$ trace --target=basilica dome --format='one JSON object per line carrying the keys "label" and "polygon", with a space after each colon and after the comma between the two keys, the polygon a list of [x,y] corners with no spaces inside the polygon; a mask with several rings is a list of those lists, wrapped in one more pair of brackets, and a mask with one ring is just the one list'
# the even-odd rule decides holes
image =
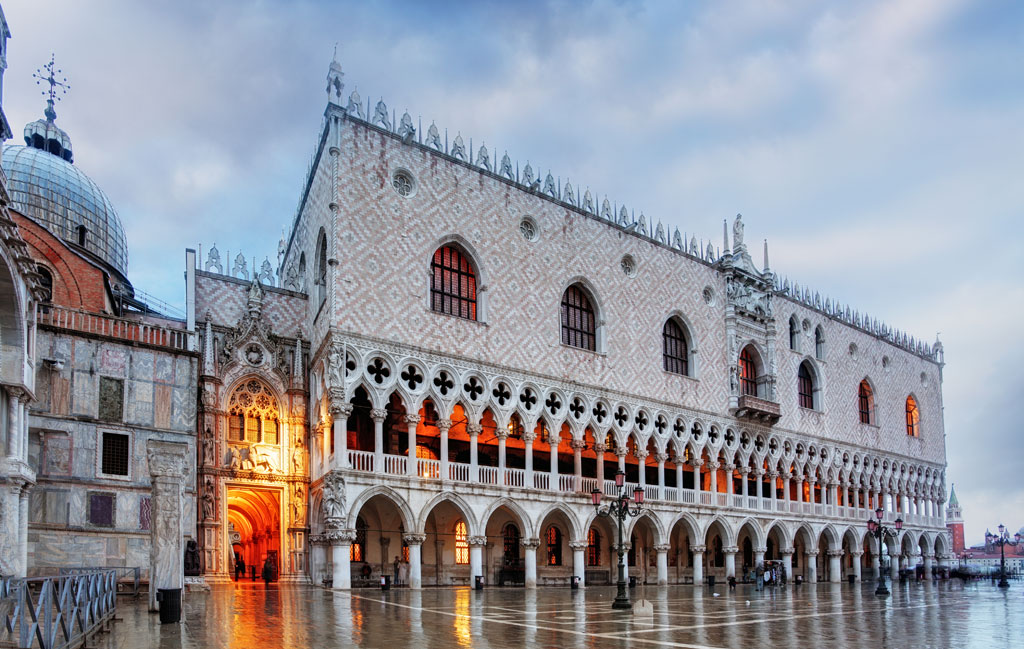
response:
{"label": "basilica dome", "polygon": [[38,223],[68,243],[85,251],[124,278],[127,274],[127,242],[123,226],[111,202],[95,182],[71,163],[70,138],[50,121],[41,120],[27,126],[25,132],[26,146],[9,146],[3,148],[2,167],[6,174],[13,209]]}

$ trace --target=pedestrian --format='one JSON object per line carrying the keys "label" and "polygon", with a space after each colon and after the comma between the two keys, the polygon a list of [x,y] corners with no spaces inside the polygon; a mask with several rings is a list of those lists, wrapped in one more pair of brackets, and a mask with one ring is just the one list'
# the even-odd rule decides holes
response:
{"label": "pedestrian", "polygon": [[269,586],[269,584],[273,578],[274,574],[274,567],[272,562],[270,558],[268,557],[264,564],[262,571],[262,577],[265,583],[265,585]]}
{"label": "pedestrian", "polygon": [[246,566],[243,558],[240,554],[236,554],[235,575],[236,581],[240,581],[245,575]]}
{"label": "pedestrian", "polygon": [[400,568],[401,564],[398,556],[396,555],[393,562],[393,583],[397,586],[399,582],[399,578]]}

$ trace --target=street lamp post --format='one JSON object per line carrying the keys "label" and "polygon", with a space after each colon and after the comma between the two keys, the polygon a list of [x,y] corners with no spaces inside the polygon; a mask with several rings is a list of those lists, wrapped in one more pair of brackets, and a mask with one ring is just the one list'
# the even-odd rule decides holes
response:
{"label": "street lamp post", "polygon": [[993,535],[986,530],[986,544],[998,544],[1000,548],[1001,561],[1000,564],[1000,579],[998,585],[1001,588],[1008,588],[1009,584],[1006,578],[1005,561],[1005,545],[1016,546],[1020,543],[1021,538],[1019,533],[1014,534],[1013,541],[1010,540],[1008,529],[1002,523],[998,527],[998,534]]}
{"label": "street lamp post", "polygon": [[874,594],[881,596],[887,596],[891,593],[885,584],[884,572],[881,559],[883,548],[883,541],[886,535],[892,535],[894,538],[900,529],[901,531],[903,522],[901,518],[897,518],[894,523],[895,532],[881,523],[884,513],[882,508],[875,509],[875,516],[877,520],[871,518],[867,522],[867,526],[870,533],[876,536],[878,546],[879,558],[879,580]]}
{"label": "street lamp post", "polygon": [[592,499],[597,515],[602,516],[614,517],[618,524],[618,545],[617,549],[618,565],[617,595],[612,605],[612,609],[631,609],[631,605],[626,584],[623,538],[623,523],[626,518],[638,516],[643,506],[644,490],[637,485],[633,493],[635,506],[631,508],[629,499],[624,487],[625,475],[620,469],[615,476],[615,484],[618,490],[617,497],[602,509],[601,505],[602,492],[598,489],[592,490]]}

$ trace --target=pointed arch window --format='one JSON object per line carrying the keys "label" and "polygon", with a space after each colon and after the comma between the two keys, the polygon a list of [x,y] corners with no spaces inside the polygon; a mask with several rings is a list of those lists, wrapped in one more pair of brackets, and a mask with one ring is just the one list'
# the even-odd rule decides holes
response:
{"label": "pointed arch window", "polygon": [[547,548],[547,564],[553,566],[558,566],[562,565],[562,535],[560,530],[557,526],[553,525],[548,527],[546,536]]}
{"label": "pointed arch window", "polygon": [[475,271],[468,257],[453,245],[445,245],[435,251],[431,264],[431,307],[433,311],[472,320],[477,320],[477,280]]}
{"label": "pointed arch window", "polygon": [[792,316],[789,321],[789,348],[794,351],[799,351],[799,325],[795,316]]}
{"label": "pointed arch window", "polygon": [[327,249],[325,232],[321,227],[317,245],[317,257],[316,278],[315,282],[317,287],[318,305],[322,306],[325,303],[327,294]]}
{"label": "pointed arch window", "polygon": [[515,566],[519,564],[520,533],[518,527],[512,523],[507,523],[503,529],[503,564],[507,566]]}
{"label": "pointed arch window", "polygon": [[257,379],[250,379],[237,387],[230,397],[228,407],[228,421],[229,425],[228,436],[229,441],[240,442],[271,444],[275,445],[279,443],[279,434],[280,412],[277,399],[266,385]]}
{"label": "pointed arch window", "polygon": [[591,351],[596,351],[596,321],[595,312],[591,301],[582,286],[574,284],[567,288],[563,295],[561,305],[561,342],[567,345]]}
{"label": "pointed arch window", "polygon": [[753,355],[749,348],[745,348],[741,353],[739,361],[739,367],[741,390],[742,395],[757,396],[757,373],[756,366]]}
{"label": "pointed arch window", "polygon": [[800,408],[814,409],[814,381],[813,376],[807,362],[801,363],[798,369],[798,399]]}
{"label": "pointed arch window", "polygon": [[464,565],[469,563],[469,550],[467,536],[467,527],[465,521],[460,519],[456,523],[454,527],[455,545],[455,563],[458,565]]}
{"label": "pointed arch window", "polygon": [[819,325],[815,330],[815,357],[819,360],[824,360],[825,356],[825,336],[822,327]]}
{"label": "pointed arch window", "polygon": [[873,393],[870,385],[866,380],[862,380],[859,385],[858,394],[858,409],[860,422],[863,424],[872,424],[874,417],[874,402]]}
{"label": "pointed arch window", "polygon": [[359,562],[363,562],[367,560],[365,552],[366,551],[367,531],[368,527],[365,521],[362,517],[357,517],[355,538],[350,547],[350,561]]}
{"label": "pointed arch window", "polygon": [[919,437],[920,415],[918,406],[913,396],[908,396],[906,402],[906,428],[908,436]]}
{"label": "pointed arch window", "polygon": [[591,527],[588,533],[587,565],[594,567],[601,565],[601,536],[599,531]]}
{"label": "pointed arch window", "polygon": [[663,330],[663,370],[676,374],[689,375],[689,366],[688,362],[689,350],[685,333],[675,318],[670,318],[665,323]]}

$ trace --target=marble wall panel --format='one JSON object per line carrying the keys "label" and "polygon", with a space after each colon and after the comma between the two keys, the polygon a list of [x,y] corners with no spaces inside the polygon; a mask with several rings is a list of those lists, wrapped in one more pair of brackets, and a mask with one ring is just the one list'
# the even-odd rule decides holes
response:
{"label": "marble wall panel", "polygon": [[128,387],[127,410],[125,419],[126,423],[147,426],[153,426],[154,416],[154,386],[150,381],[130,380]]}
{"label": "marble wall panel", "polygon": [[154,412],[153,427],[167,429],[171,427],[171,421],[172,399],[173,388],[169,385],[156,384],[154,387],[154,395],[153,406]]}
{"label": "marble wall panel", "polygon": [[131,367],[131,378],[150,381],[153,379],[154,365],[154,353],[147,350],[137,349],[131,355],[131,359],[130,363]]}
{"label": "marble wall panel", "polygon": [[96,418],[98,411],[98,391],[99,375],[88,371],[74,371],[72,382],[72,402],[70,410],[71,414],[90,416]]}

